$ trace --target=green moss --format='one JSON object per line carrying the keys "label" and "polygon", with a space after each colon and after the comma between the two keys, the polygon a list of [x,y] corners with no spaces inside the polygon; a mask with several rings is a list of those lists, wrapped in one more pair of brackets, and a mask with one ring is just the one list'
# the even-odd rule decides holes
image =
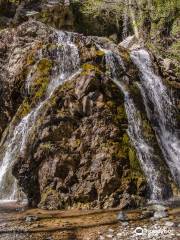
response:
{"label": "green moss", "polygon": [[107,106],[111,109],[115,109],[116,107],[116,103],[114,101],[110,101],[110,100],[106,102]]}
{"label": "green moss", "polygon": [[53,43],[49,44],[45,47],[49,50],[47,51],[50,51],[51,52],[57,49],[58,48],[62,47],[61,46],[57,44],[51,44]]}
{"label": "green moss", "polygon": [[124,105],[120,105],[122,106],[118,106],[117,109],[117,113],[115,117],[116,121],[120,122],[120,123],[126,120],[127,119],[126,114],[125,108]]}
{"label": "green moss", "polygon": [[49,74],[50,71],[52,67],[52,61],[46,58],[42,58],[44,59],[41,59],[37,65],[37,70],[40,74],[41,72],[41,75],[45,75]]}
{"label": "green moss", "polygon": [[35,73],[35,77],[32,84],[30,89],[32,102],[33,104],[37,102],[43,97],[46,92],[50,79],[50,72],[52,68],[52,61],[48,59],[44,58],[45,59],[41,59],[37,65],[37,68]]}
{"label": "green moss", "polygon": [[47,77],[41,77],[37,79],[36,78],[35,84],[33,86],[34,89],[32,90],[35,92],[34,99],[35,101],[39,99],[43,96],[47,89],[47,87],[49,83],[49,78]]}
{"label": "green moss", "polygon": [[144,137],[150,141],[154,141],[152,140],[155,139],[155,135],[153,130],[148,120],[144,119],[146,120],[143,120],[143,127],[142,125]]}
{"label": "green moss", "polygon": [[169,49],[167,49],[171,52],[171,56],[174,57],[179,61],[180,61],[180,42],[179,41],[174,43],[173,43]]}
{"label": "green moss", "polygon": [[173,24],[171,32],[172,35],[176,37],[176,36],[180,35],[180,28],[179,19],[176,19]]}
{"label": "green moss", "polygon": [[140,163],[137,156],[135,148],[132,146],[131,142],[127,133],[124,133],[121,140],[121,147],[126,154],[127,161],[129,162],[130,171],[129,172],[128,178],[130,179],[135,177],[140,178],[138,177],[142,178],[144,177],[141,168]]}
{"label": "green moss", "polygon": [[49,142],[42,143],[40,146],[41,150],[46,154],[49,154],[55,151],[55,149],[53,143],[49,141]]}
{"label": "green moss", "polygon": [[99,71],[99,69],[94,65],[88,63],[84,63],[86,64],[82,64],[84,65],[82,66],[83,70],[87,72],[94,71]]}
{"label": "green moss", "polygon": [[129,52],[123,48],[122,49],[119,45],[119,51],[120,49],[119,53],[125,63],[129,63],[127,64],[131,63],[131,60]]}
{"label": "green moss", "polygon": [[120,149],[115,153],[114,157],[115,155],[115,158],[120,160],[121,159],[127,159],[127,155],[126,151],[122,150],[124,149]]}
{"label": "green moss", "polygon": [[48,20],[49,16],[49,12],[47,11],[42,11],[40,15],[41,20],[44,22],[45,21],[46,22]]}
{"label": "green moss", "polygon": [[71,141],[71,145],[72,149],[75,149],[79,148],[80,144],[81,146],[81,139],[74,139],[72,143]]}
{"label": "green moss", "polygon": [[131,170],[137,173],[137,172],[140,173],[142,172],[141,169],[139,161],[136,155],[136,152],[134,148],[130,148],[128,154],[130,165]]}
{"label": "green moss", "polygon": [[35,58],[34,53],[31,52],[28,56],[27,59],[27,65],[31,65],[35,64]]}
{"label": "green moss", "polygon": [[[18,124],[19,120],[20,120],[24,117],[30,112],[32,108],[36,106],[37,102],[43,97],[46,92],[48,84],[49,84],[50,76],[50,72],[52,67],[52,63],[51,60],[46,59],[42,59],[37,65],[37,68],[33,76],[34,76],[33,82],[30,87],[30,95],[24,99],[24,100],[20,106],[13,121],[14,121],[14,124]],[[34,60],[33,59],[33,55],[29,55],[29,56],[28,60],[30,65]],[[26,75],[27,77],[27,74],[23,74],[22,78],[23,77],[24,79]]]}
{"label": "green moss", "polygon": [[102,57],[105,56],[105,52],[100,50],[98,50],[97,52],[96,50],[96,54],[98,57]]}
{"label": "green moss", "polygon": [[[46,188],[44,192],[41,195],[41,200],[39,204],[39,207],[42,207],[47,206],[48,209],[57,210],[55,209],[63,208],[63,207],[60,202],[60,197],[57,191],[51,188],[52,187],[47,187],[49,188]],[[50,201],[48,200],[51,199]]]}
{"label": "green moss", "polygon": [[16,116],[20,119],[21,119],[27,115],[30,111],[31,109],[31,105],[29,103],[28,99],[26,98],[21,105],[18,110]]}
{"label": "green moss", "polygon": [[129,137],[127,133],[124,133],[123,136],[122,141],[123,145],[128,146],[129,146]]}

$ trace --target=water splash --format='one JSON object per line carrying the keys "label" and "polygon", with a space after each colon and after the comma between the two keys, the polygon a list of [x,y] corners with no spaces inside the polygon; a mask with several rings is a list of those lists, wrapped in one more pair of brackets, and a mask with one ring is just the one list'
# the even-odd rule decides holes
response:
{"label": "water splash", "polygon": [[124,93],[125,105],[128,121],[128,133],[131,140],[137,152],[138,157],[143,170],[145,175],[150,189],[151,195],[151,200],[162,200],[170,197],[171,190],[166,180],[166,176],[163,176],[159,167],[160,157],[155,152],[155,150],[144,136],[142,127],[143,123],[141,118],[140,113],[136,107],[134,102],[128,91],[128,89],[126,86],[126,79],[122,79],[122,71],[124,71],[124,65],[121,60],[120,56],[115,54],[110,51],[105,51],[106,55],[106,59],[107,69],[111,77],[114,82],[120,89]]}
{"label": "water splash", "polygon": [[[58,43],[57,60],[59,64],[54,70],[54,76],[47,89],[46,98],[35,107],[28,115],[24,117],[21,121],[15,128],[12,136],[7,138],[9,141],[5,143],[6,147],[4,156],[1,164],[0,171],[0,200],[12,200],[17,198],[18,192],[17,183],[15,179],[12,175],[12,166],[18,156],[24,152],[26,146],[29,133],[32,128],[42,109],[45,104],[51,96],[56,88],[62,84],[65,81],[76,75],[74,74],[79,74],[79,67],[80,61],[77,47],[75,45],[73,42],[73,33],[59,32],[57,33],[58,39]],[[29,82],[27,86],[29,90],[31,81],[32,79],[28,79]]]}
{"label": "water splash", "polygon": [[138,50],[132,51],[131,56],[133,62],[138,68],[140,73],[141,85],[140,89],[142,93],[149,119],[151,121],[158,138],[160,146],[162,150],[168,166],[175,181],[180,187],[180,138],[179,140],[176,118],[176,110],[174,107],[173,100],[169,97],[168,91],[166,87],[163,83],[161,78],[155,74],[153,69],[152,64],[149,53],[144,49],[140,49]]}

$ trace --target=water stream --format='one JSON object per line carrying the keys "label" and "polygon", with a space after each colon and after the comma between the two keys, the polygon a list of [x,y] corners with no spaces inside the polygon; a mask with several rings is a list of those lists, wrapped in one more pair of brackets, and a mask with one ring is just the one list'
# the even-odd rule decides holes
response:
{"label": "water stream", "polygon": [[[57,61],[59,65],[53,69],[54,75],[47,89],[46,98],[42,101],[26,116],[25,116],[15,128],[11,137],[7,137],[11,140],[9,142],[5,142],[6,149],[5,150],[4,156],[1,163],[0,172],[0,200],[12,200],[18,198],[18,189],[17,184],[15,179],[12,175],[12,166],[15,161],[19,155],[23,152],[27,142],[28,134],[33,126],[39,114],[41,109],[51,96],[56,88],[62,84],[66,80],[74,76],[74,74],[78,73],[80,62],[79,56],[77,48],[73,42],[73,33],[58,32],[58,45],[59,47],[57,53]],[[28,90],[30,88],[31,80],[29,76],[27,86]]]}
{"label": "water stream", "polygon": [[156,151],[146,138],[144,136],[142,127],[143,125],[142,119],[141,119],[139,110],[137,108],[130,94],[126,85],[126,79],[122,79],[121,73],[124,69],[124,65],[121,58],[117,55],[109,51],[105,51],[106,55],[106,59],[107,69],[111,77],[114,82],[120,89],[124,93],[125,105],[126,112],[128,120],[128,133],[131,140],[137,152],[138,158],[148,183],[150,191],[150,199],[156,201],[160,201],[169,197],[171,192],[166,179],[166,176],[164,176],[159,167],[160,157],[156,152]]}
{"label": "water stream", "polygon": [[174,106],[173,101],[170,96],[166,87],[163,83],[161,78],[154,72],[152,65],[151,59],[149,53],[144,49],[141,49],[132,51],[131,56],[132,60],[139,70],[141,83],[140,84],[140,88],[144,101],[149,118],[156,133],[161,148],[168,166],[175,181],[180,187],[180,139],[178,135],[178,129],[176,119],[176,110]]}
{"label": "water stream", "polygon": [[128,23],[129,19],[128,12],[128,0],[125,0],[124,3],[123,18],[123,25],[122,38],[123,40],[127,38],[128,36]]}

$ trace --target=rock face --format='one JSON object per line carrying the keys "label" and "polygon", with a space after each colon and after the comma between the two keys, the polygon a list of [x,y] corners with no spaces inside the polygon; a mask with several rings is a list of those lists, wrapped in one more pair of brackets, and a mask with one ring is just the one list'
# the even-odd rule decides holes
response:
{"label": "rock face", "polygon": [[[114,207],[121,204],[122,208],[136,206],[144,202],[145,190],[145,181],[137,160],[135,152],[129,141],[126,131],[127,127],[127,120],[125,112],[123,96],[119,90],[104,73],[105,65],[103,52],[100,52],[96,47],[95,40],[75,34],[75,41],[79,49],[82,71],[70,81],[64,84],[57,89],[43,107],[43,111],[34,122],[34,128],[31,129],[26,147],[23,153],[21,153],[14,165],[13,172],[17,179],[20,186],[27,196],[30,205],[44,207],[50,209],[73,207],[92,208],[96,207],[101,208]],[[21,35],[25,32],[31,36],[36,33],[38,39],[42,40],[46,33],[49,37],[41,43],[41,48],[43,45],[43,53],[52,64],[56,64],[53,57],[56,41],[56,37],[52,40],[52,36],[56,36],[43,25],[36,22],[29,22],[19,27],[18,33]],[[14,121],[22,117],[20,109],[27,107],[27,98],[28,100],[28,108],[32,108],[38,101],[31,96],[31,99],[25,92],[24,99],[15,115]],[[32,60],[29,64],[29,72],[32,66],[34,58],[31,55],[31,51],[28,51],[28,60]],[[136,73],[135,69],[129,67],[129,74]],[[109,43],[107,39],[97,39],[98,43],[102,41]],[[43,64],[41,71],[45,71],[47,66]],[[35,37],[32,45],[36,45],[36,39]],[[120,53],[125,56],[124,50]],[[24,77],[23,81],[28,81]]]}
{"label": "rock face", "polygon": [[43,22],[58,29],[75,30],[73,31],[79,32],[90,35],[106,36],[110,36],[114,34],[119,39],[122,35],[122,16],[123,12],[122,8],[123,6],[122,2],[117,3],[116,1],[111,3],[107,3],[104,1],[97,1],[87,0],[83,1],[79,0],[66,1],[62,0],[58,1],[54,1],[48,0],[44,1],[40,0],[36,1],[34,0],[12,1],[2,0],[0,3],[0,9],[2,9],[0,12],[0,26],[17,25],[32,18]]}
{"label": "rock face", "polygon": [[[1,27],[6,29],[0,30],[0,135],[1,139],[0,148],[0,157],[2,158],[8,142],[12,138],[15,127],[29,114],[39,109],[32,119],[27,135],[26,143],[13,159],[13,174],[16,178],[20,189],[25,193],[30,206],[49,209],[86,208],[104,208],[113,207],[130,208],[140,206],[146,202],[149,193],[146,181],[133,147],[127,133],[128,123],[124,105],[124,96],[107,72],[105,54],[101,48],[112,49],[122,59],[124,66],[121,70],[120,79],[129,79],[126,83],[135,104],[141,114],[144,136],[155,146],[157,142],[155,135],[147,119],[145,108],[139,90],[134,82],[139,80],[137,69],[132,62],[128,51],[115,43],[122,39],[123,34],[131,34],[133,29],[129,16],[124,27],[123,17],[126,13],[121,2],[117,5],[110,5],[106,2],[94,4],[93,1],[21,1],[21,3],[14,1],[10,2],[0,0],[0,7],[4,6],[0,18]],[[48,87],[50,83],[61,77],[57,74],[62,63],[59,57],[63,50],[63,39],[58,39],[59,32],[53,28],[77,31],[86,35],[108,36],[110,38],[102,37],[89,37],[82,34],[72,34],[69,41],[76,45],[79,56],[79,70],[69,80],[60,85],[47,97]],[[177,64],[177,60],[173,61],[169,58],[164,60],[157,56],[154,50],[155,55],[153,59],[160,66],[156,70],[167,80],[178,100],[179,94],[177,90],[179,86]],[[145,43],[148,47],[151,30],[143,32]],[[66,49],[66,55],[70,56],[70,49]],[[154,147],[159,154],[160,148]],[[70,67],[74,64],[70,60]],[[123,33],[123,29],[128,31]]]}
{"label": "rock face", "polygon": [[34,62],[33,55],[40,47],[44,40],[44,44],[50,35],[50,31],[44,30],[44,25],[37,24],[33,24],[32,28],[28,25],[23,25],[16,29],[5,29],[0,32],[0,41],[1,39],[0,48],[0,85],[0,100],[1,104],[0,107],[1,111],[0,116],[0,136],[7,125],[12,119],[18,108],[22,102],[26,94],[24,90],[25,86],[25,79],[27,76],[28,70]]}

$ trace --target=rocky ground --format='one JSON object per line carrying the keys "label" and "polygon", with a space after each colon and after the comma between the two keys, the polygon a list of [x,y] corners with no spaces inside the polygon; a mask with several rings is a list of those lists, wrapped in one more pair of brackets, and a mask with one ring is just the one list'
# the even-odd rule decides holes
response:
{"label": "rocky ground", "polygon": [[150,206],[143,209],[127,211],[122,212],[118,209],[100,210],[85,211],[81,210],[61,211],[48,211],[36,209],[26,209],[11,203],[1,205],[0,230],[0,239],[3,240],[60,240],[106,240],[110,239],[115,240],[121,239],[122,240],[131,240],[129,239],[143,240],[147,239],[162,240],[172,239],[177,240],[180,238],[180,208],[169,209],[161,205]]}

